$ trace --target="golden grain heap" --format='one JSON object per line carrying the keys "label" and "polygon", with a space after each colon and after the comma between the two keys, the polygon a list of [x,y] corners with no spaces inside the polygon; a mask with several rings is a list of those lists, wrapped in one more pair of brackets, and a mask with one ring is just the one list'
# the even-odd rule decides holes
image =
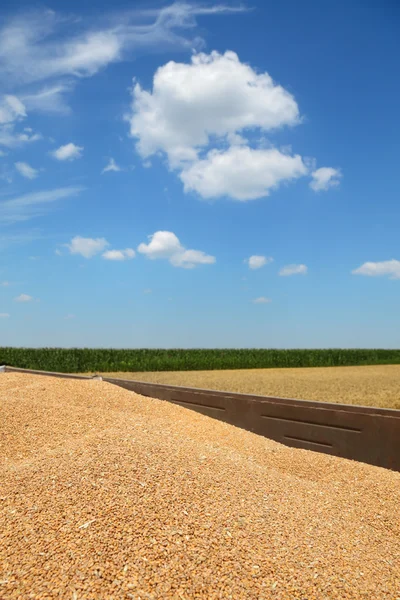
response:
{"label": "golden grain heap", "polygon": [[284,446],[166,402],[144,398],[101,381],[77,381],[8,373],[0,375],[0,599],[71,599],[269,599],[400,599],[400,473]]}

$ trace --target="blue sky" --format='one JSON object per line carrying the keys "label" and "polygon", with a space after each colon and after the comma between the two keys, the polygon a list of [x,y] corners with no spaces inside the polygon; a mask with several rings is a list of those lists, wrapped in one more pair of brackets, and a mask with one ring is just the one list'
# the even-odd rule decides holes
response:
{"label": "blue sky", "polygon": [[107,3],[55,2],[44,5],[11,1],[2,3],[0,24],[0,345],[139,347],[400,347],[400,287],[398,141],[400,137],[399,97],[400,9],[395,1],[288,1],[221,2],[135,2]]}

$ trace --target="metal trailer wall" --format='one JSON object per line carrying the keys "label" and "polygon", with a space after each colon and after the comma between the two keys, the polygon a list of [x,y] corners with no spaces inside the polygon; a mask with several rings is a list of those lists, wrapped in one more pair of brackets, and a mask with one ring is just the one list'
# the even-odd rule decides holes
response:
{"label": "metal trailer wall", "polygon": [[[400,471],[400,411],[396,410],[260,396],[156,384],[102,377],[105,381],[142,395],[171,402],[269,438],[289,446],[321,452],[378,466]],[[87,377],[18,369],[6,367],[6,371],[18,372],[79,379],[93,379]]]}

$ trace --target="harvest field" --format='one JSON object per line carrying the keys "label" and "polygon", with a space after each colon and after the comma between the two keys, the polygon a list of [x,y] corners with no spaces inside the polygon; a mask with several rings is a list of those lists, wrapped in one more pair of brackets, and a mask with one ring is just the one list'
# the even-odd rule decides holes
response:
{"label": "harvest field", "polygon": [[361,598],[389,600],[400,597],[400,534],[398,512],[400,497],[400,473],[336,457],[287,447],[262,437],[167,402],[142,397],[100,380],[71,380],[4,372],[0,377],[0,598],[5,600],[35,598],[78,600],[88,598],[214,600],[225,598],[264,600],[291,598],[357,600]]}
{"label": "harvest field", "polygon": [[400,365],[381,365],[379,366],[312,368],[282,369],[264,369],[176,372],[168,372],[104,373],[104,376],[158,383],[253,394],[311,400],[400,409]]}

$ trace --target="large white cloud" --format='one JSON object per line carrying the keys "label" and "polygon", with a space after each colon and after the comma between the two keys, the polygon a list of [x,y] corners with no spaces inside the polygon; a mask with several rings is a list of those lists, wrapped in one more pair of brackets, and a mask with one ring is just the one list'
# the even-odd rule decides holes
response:
{"label": "large white cloud", "polygon": [[[292,126],[301,122],[299,108],[292,94],[274,81],[267,72],[258,72],[251,66],[242,62],[235,52],[227,51],[223,54],[213,50],[210,54],[198,53],[193,55],[190,64],[171,61],[157,69],[154,75],[152,89],[146,90],[137,81],[133,84],[131,112],[126,117],[130,125],[130,134],[136,141],[136,149],[147,165],[147,158],[157,154],[167,157],[169,167],[178,171],[186,191],[195,191],[204,198],[229,197],[243,201],[266,196],[281,183],[307,175],[314,159],[305,160],[298,154],[280,150],[270,143],[266,146],[265,135],[285,126]],[[313,172],[310,186],[316,191],[327,189],[338,184],[341,174],[338,169],[323,167]]]}
{"label": "large white cloud", "polygon": [[362,265],[356,269],[352,271],[353,274],[373,277],[382,276],[387,276],[391,279],[400,279],[400,261],[393,259],[392,260],[377,262],[366,262]]}
{"label": "large white cloud", "polygon": [[216,262],[215,257],[198,250],[186,249],[180,242],[178,238],[173,232],[165,231],[158,231],[149,236],[149,243],[141,243],[138,247],[138,251],[143,254],[148,258],[153,259],[167,259],[173,266],[191,269],[200,264],[212,264]]}
{"label": "large white cloud", "polygon": [[185,191],[195,191],[205,198],[215,198],[227,196],[240,201],[244,201],[268,196],[271,190],[277,187],[283,182],[295,179],[307,174],[307,168],[300,155],[285,154],[274,148],[270,149],[252,149],[247,146],[232,146],[227,151],[211,150],[205,159],[196,161],[182,170],[180,177],[184,184]]}
{"label": "large white cloud", "polygon": [[177,165],[183,160],[192,160],[196,158],[198,149],[207,146],[211,136],[222,137],[248,129],[260,128],[265,131],[288,125],[293,125],[299,122],[299,109],[293,96],[282,87],[274,82],[268,73],[258,73],[251,67],[241,62],[235,52],[227,51],[224,55],[214,51],[209,55],[202,53],[193,56],[190,64],[170,62],[158,69],[154,76],[152,91],[145,91],[138,82],[134,87],[130,127],[131,135],[137,139],[137,149],[144,158],[161,151],[166,153],[172,165]]}

